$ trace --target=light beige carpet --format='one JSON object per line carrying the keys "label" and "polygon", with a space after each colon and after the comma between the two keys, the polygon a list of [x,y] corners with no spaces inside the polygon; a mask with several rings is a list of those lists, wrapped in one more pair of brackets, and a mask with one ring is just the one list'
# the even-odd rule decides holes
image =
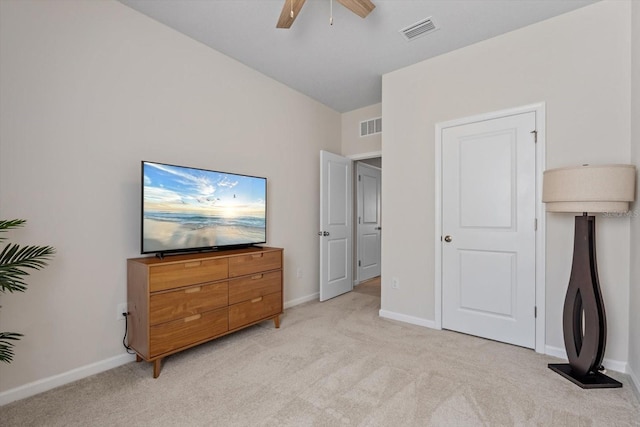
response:
{"label": "light beige carpet", "polygon": [[381,292],[380,286],[381,286],[381,277],[377,277],[364,282],[363,282],[358,285],[354,287],[354,291],[357,292],[362,293],[380,298]]}
{"label": "light beige carpet", "polygon": [[168,358],[158,379],[152,379],[152,366],[147,363],[132,363],[37,396],[0,407],[0,426],[408,426],[469,426],[484,425],[507,426],[640,426],[640,405],[624,375],[609,373],[624,383],[624,389],[583,390],[548,369],[546,364],[557,360],[525,349],[446,331],[438,331],[378,318],[380,299],[367,288],[358,290],[323,303],[312,302],[286,310],[279,331],[270,321]]}

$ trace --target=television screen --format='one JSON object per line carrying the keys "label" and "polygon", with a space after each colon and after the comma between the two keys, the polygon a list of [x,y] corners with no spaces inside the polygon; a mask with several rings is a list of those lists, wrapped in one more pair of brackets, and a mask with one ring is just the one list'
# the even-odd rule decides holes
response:
{"label": "television screen", "polygon": [[160,253],[202,250],[233,246],[247,246],[255,244],[266,243],[266,178],[143,161],[142,166],[142,200],[141,253]]}

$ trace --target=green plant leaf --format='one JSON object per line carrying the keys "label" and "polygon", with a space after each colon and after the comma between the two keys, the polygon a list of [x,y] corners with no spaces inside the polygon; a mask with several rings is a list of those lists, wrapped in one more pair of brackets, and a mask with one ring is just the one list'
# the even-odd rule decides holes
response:
{"label": "green plant leaf", "polygon": [[[26,220],[20,219],[14,219],[12,220],[0,220],[0,232],[6,232],[7,230],[20,227],[26,223]],[[0,242],[5,240],[7,238],[5,237],[0,236]]]}
{"label": "green plant leaf", "polygon": [[49,246],[29,246],[21,247],[15,244],[7,244],[0,254],[0,292],[24,292],[27,285],[24,280],[30,273],[25,269],[33,269],[38,270],[47,265],[47,262],[55,252],[55,249]]}
{"label": "green plant leaf", "polygon": [[14,344],[10,341],[15,341],[19,340],[23,335],[19,333],[7,332],[0,332],[0,362],[10,363],[12,361],[14,354],[13,350]]}
{"label": "green plant leaf", "polygon": [[[27,285],[24,280],[29,274],[28,269],[33,269],[38,270],[47,265],[47,261],[55,254],[55,249],[50,246],[37,246],[31,245],[22,247],[16,244],[7,244],[0,253],[0,293],[11,292],[25,292]],[[13,349],[14,345],[13,341],[19,340],[23,335],[19,333],[11,332],[0,332],[0,362],[11,363],[14,355]],[[26,223],[27,220],[17,219],[11,220],[0,220],[0,232],[4,232],[10,229],[20,227]],[[0,237],[0,242],[7,239],[4,237]]]}

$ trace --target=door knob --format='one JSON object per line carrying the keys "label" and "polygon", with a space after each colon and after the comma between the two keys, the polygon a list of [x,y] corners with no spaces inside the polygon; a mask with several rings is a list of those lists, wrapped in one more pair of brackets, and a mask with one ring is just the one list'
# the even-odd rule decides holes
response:
{"label": "door knob", "polygon": [[323,231],[323,236],[329,236],[330,234],[330,233],[325,231],[324,233]]}
{"label": "door knob", "polygon": [[450,242],[452,241],[452,237],[449,235],[448,235],[444,237],[445,242]]}
{"label": "door knob", "polygon": [[376,227],[375,230],[381,230],[381,227]]}

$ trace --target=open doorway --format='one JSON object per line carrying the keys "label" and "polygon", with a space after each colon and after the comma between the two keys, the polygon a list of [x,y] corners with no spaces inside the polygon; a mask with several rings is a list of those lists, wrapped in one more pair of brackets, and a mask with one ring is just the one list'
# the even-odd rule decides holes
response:
{"label": "open doorway", "polygon": [[360,283],[354,287],[354,292],[356,292],[380,298],[381,292],[381,277],[379,276]]}
{"label": "open doorway", "polygon": [[381,163],[380,154],[350,158],[321,150],[320,155],[320,226],[318,234],[320,238],[320,285],[319,300],[324,301],[353,290],[354,286],[366,280],[380,277],[381,231]]}
{"label": "open doorway", "polygon": [[382,157],[378,157],[356,160],[354,170],[354,211],[355,215],[354,222],[354,284],[359,290],[369,294],[374,293],[380,294],[381,254],[382,214],[381,186],[382,172]]}

